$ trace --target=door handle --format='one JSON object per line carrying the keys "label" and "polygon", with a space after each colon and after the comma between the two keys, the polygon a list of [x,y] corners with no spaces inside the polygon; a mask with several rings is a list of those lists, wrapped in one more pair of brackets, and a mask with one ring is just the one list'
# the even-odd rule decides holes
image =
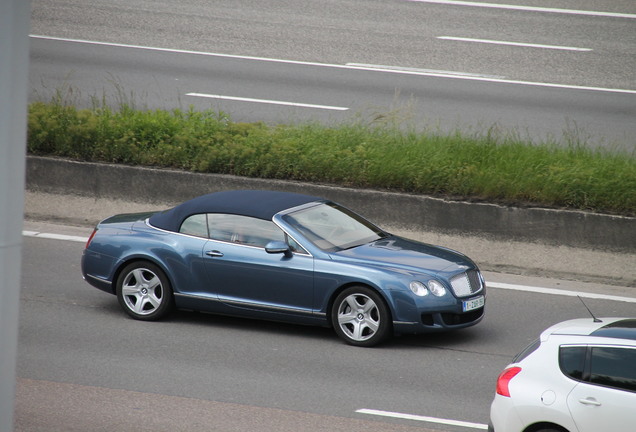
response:
{"label": "door handle", "polygon": [[601,406],[601,403],[596,400],[597,399],[591,398],[587,398],[583,399],[578,400],[581,404],[595,406]]}
{"label": "door handle", "polygon": [[209,251],[206,251],[205,254],[211,257],[223,257],[224,255],[224,254],[217,250],[213,250]]}

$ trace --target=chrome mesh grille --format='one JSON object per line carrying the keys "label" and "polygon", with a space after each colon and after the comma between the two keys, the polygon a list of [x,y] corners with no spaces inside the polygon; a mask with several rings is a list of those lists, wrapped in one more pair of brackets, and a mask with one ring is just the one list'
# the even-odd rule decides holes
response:
{"label": "chrome mesh grille", "polygon": [[483,288],[481,276],[477,270],[472,270],[459,274],[451,279],[451,285],[454,292],[457,297],[465,297],[479,292]]}

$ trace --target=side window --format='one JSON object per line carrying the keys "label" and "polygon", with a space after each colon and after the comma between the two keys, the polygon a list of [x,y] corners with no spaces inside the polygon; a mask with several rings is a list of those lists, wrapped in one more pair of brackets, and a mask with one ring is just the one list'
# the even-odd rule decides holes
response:
{"label": "side window", "polygon": [[207,238],[208,236],[207,219],[206,214],[197,214],[191,216],[184,220],[180,228],[179,232],[185,234],[201,237]]}
{"label": "side window", "polygon": [[590,382],[596,384],[609,387],[636,392],[636,349],[611,347],[592,347]]}
{"label": "side window", "polygon": [[576,380],[582,380],[585,362],[587,346],[561,346],[559,350],[559,363],[561,371],[567,376]]}
{"label": "side window", "polygon": [[270,221],[243,216],[222,214],[208,214],[208,221],[210,238],[216,240],[264,248],[271,241],[286,241],[284,232],[276,225]]}
{"label": "side window", "polygon": [[272,241],[280,241],[284,242],[286,241],[284,232],[275,224],[271,221],[252,218],[246,218],[245,224],[242,228],[243,238],[242,240],[244,244],[265,248],[268,243]]}
{"label": "side window", "polygon": [[211,239],[228,242],[234,241],[235,237],[235,218],[238,216],[222,214],[208,214],[208,223],[209,235]]}

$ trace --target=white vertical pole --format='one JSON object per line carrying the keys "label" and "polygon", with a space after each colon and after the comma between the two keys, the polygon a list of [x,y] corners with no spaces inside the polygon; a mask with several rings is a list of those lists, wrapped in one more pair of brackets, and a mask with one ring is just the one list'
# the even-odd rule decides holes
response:
{"label": "white vertical pole", "polygon": [[22,230],[25,178],[26,127],[29,43],[28,35],[30,24],[30,0],[0,0],[0,432],[9,432],[13,430],[13,416],[15,395],[19,297],[21,268]]}

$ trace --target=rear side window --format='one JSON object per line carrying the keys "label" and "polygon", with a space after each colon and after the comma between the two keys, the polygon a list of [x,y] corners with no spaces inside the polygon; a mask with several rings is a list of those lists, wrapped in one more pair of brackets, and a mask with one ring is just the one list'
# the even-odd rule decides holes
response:
{"label": "rear side window", "polygon": [[571,378],[577,380],[583,380],[583,375],[585,363],[585,359],[587,347],[585,346],[561,346],[559,350],[559,365],[562,373]]}
{"label": "rear side window", "polygon": [[187,218],[182,224],[179,231],[181,233],[195,236],[207,238],[208,237],[208,233],[207,218],[206,214],[196,214]]}
{"label": "rear side window", "polygon": [[636,349],[611,347],[593,347],[591,358],[590,383],[625,390],[636,392]]}

